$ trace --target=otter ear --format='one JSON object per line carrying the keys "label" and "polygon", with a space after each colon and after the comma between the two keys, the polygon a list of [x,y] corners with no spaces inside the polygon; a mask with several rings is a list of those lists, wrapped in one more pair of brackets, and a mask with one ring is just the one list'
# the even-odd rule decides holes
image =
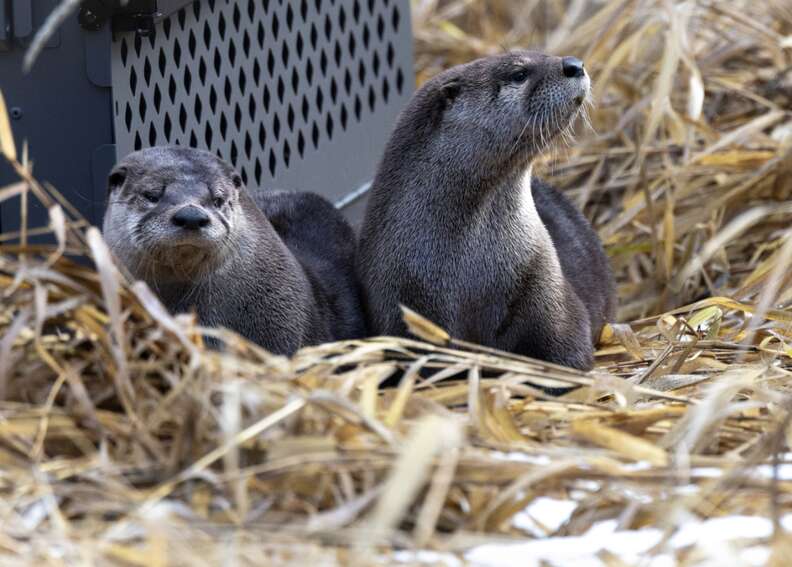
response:
{"label": "otter ear", "polygon": [[458,80],[454,79],[444,84],[441,88],[444,100],[447,104],[454,101],[459,94],[461,90],[461,86]]}
{"label": "otter ear", "polygon": [[127,174],[127,169],[123,167],[120,167],[113,170],[110,174],[108,180],[108,192],[110,193],[117,189],[121,187],[125,181]]}
{"label": "otter ear", "polygon": [[439,120],[447,109],[449,109],[461,91],[461,86],[458,80],[452,79],[441,86],[438,94],[437,105],[435,109],[436,114],[435,118]]}

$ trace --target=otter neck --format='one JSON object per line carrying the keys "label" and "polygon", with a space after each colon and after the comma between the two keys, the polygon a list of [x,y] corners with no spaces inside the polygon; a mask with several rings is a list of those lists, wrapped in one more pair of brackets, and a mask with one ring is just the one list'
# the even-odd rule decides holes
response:
{"label": "otter neck", "polygon": [[522,251],[519,256],[546,273],[546,277],[556,280],[560,288],[563,279],[560,262],[550,235],[539,214],[533,198],[532,187],[532,167],[530,163],[523,169],[519,169],[501,177],[491,186],[479,186],[477,193],[463,193],[462,198],[467,200],[462,206],[446,207],[444,214],[457,215],[451,218],[446,217],[443,221],[445,227],[458,230],[462,236],[484,231],[493,236],[496,241],[511,243]]}
{"label": "otter neck", "polygon": [[560,270],[560,263],[550,235],[539,214],[533,198],[532,185],[532,166],[529,166],[514,183],[502,188],[496,193],[494,201],[494,213],[502,215],[509,214],[513,222],[500,222],[504,225],[510,227],[511,232],[528,237],[537,247],[542,249],[545,255],[550,259],[552,264]]}
{"label": "otter neck", "polygon": [[529,166],[517,180],[512,180],[508,185],[500,187],[495,193],[486,216],[489,225],[498,227],[504,241],[522,242],[524,246],[523,250],[530,253],[530,261],[536,269],[543,271],[549,284],[547,292],[548,297],[562,298],[565,282],[556,248],[548,231],[538,212],[533,198],[532,185],[532,166]]}
{"label": "otter neck", "polygon": [[489,175],[485,172],[475,176],[455,175],[454,179],[433,179],[429,176],[430,180],[423,197],[431,201],[431,210],[443,218],[444,223],[449,223],[463,231],[479,225],[484,226],[491,231],[512,231],[517,229],[524,233],[524,227],[529,226],[537,229],[530,231],[536,236],[550,237],[540,219],[533,200],[531,187],[532,167],[530,162],[517,164],[498,175]]}

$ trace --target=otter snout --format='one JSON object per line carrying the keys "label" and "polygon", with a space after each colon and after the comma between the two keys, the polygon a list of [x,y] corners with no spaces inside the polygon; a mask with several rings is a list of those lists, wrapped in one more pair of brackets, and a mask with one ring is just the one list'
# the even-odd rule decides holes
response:
{"label": "otter snout", "polygon": [[561,69],[563,76],[567,79],[571,80],[570,82],[575,84],[575,88],[578,92],[570,97],[572,101],[578,107],[582,105],[588,93],[590,86],[590,81],[585,69],[584,63],[578,58],[571,56],[566,56],[561,58]]}
{"label": "otter snout", "polygon": [[571,56],[567,56],[562,58],[562,69],[565,76],[569,78],[582,78],[585,73],[583,61]]}
{"label": "otter snout", "polygon": [[208,214],[202,209],[193,205],[187,205],[178,210],[171,218],[172,225],[187,230],[199,230],[209,225],[211,220]]}

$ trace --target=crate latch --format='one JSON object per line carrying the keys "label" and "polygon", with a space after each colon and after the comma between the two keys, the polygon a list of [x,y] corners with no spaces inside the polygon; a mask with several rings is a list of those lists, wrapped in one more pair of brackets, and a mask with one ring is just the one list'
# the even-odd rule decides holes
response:
{"label": "crate latch", "polygon": [[125,2],[121,0],[83,0],[78,18],[81,27],[90,31],[98,31],[107,21],[111,22],[113,32],[135,32],[142,36],[148,36],[153,33],[155,21],[162,15],[158,12],[156,0],[129,0]]}

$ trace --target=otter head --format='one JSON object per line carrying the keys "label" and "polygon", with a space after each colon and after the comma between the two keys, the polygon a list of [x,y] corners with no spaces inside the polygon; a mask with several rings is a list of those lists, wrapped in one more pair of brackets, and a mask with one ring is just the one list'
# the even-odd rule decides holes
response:
{"label": "otter head", "polygon": [[[590,91],[590,80],[581,61],[573,57],[560,57],[532,51],[517,50],[484,58],[452,68],[427,82],[418,97],[422,107],[431,106],[433,114],[430,120],[433,132],[440,132],[439,141],[457,155],[457,161],[469,161],[479,167],[488,165],[502,172],[505,163],[525,164],[547,147],[553,138],[568,127],[580,110]],[[474,155],[468,160],[462,159],[467,148],[473,148]]]}
{"label": "otter head", "polygon": [[155,288],[163,283],[194,283],[219,268],[233,255],[242,217],[240,195],[244,191],[242,179],[230,165],[206,151],[175,147],[155,147],[132,153],[115,166],[109,176],[109,193],[103,228],[105,238],[118,260],[124,263],[133,277],[145,280]]}

